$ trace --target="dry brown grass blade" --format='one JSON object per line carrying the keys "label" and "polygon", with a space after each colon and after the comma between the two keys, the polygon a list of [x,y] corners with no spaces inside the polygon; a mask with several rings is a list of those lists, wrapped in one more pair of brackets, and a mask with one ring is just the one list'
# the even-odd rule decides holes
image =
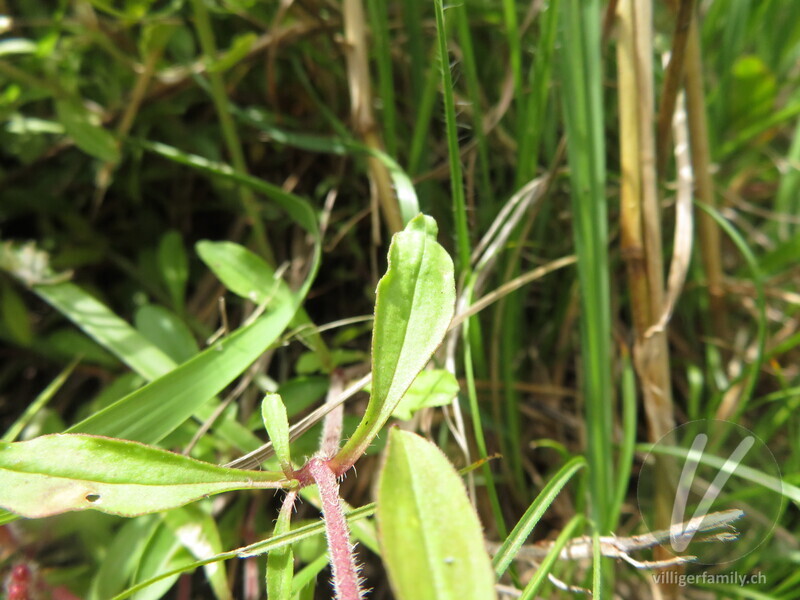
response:
{"label": "dry brown grass blade", "polygon": [[[711,157],[709,142],[699,34],[695,17],[691,23],[686,52],[685,80],[691,148],[691,154],[697,199],[710,206],[717,206],[711,172]],[[698,234],[703,264],[709,290],[710,312],[713,334],[719,339],[727,339],[727,316],[721,255],[721,243],[719,227],[712,217],[703,211],[698,216]]]}
{"label": "dry brown grass blade", "polygon": [[664,82],[662,89],[657,122],[657,171],[659,179],[663,179],[666,171],[671,137],[670,133],[678,95],[683,86],[685,54],[694,7],[694,0],[673,0],[671,3],[677,10],[669,62],[665,69]]}
{"label": "dry brown grass blade", "polygon": [[691,166],[687,120],[683,96],[679,95],[673,121],[677,178],[676,209],[676,222],[674,236],[673,250],[668,279],[667,293],[661,314],[654,325],[647,330],[646,337],[659,330],[663,331],[671,316],[684,285],[688,271],[693,243],[693,231],[694,227],[692,207],[693,176]]}
{"label": "dry brown grass blade", "polygon": [[[383,145],[376,130],[372,107],[372,99],[371,82],[368,61],[367,29],[361,0],[343,0],[343,12],[348,85],[351,101],[351,116],[355,130],[366,146],[383,153]],[[379,206],[390,235],[403,229],[403,224],[398,203],[392,187],[390,176],[387,169],[381,161],[373,157],[367,159],[373,198],[373,210]]]}
{"label": "dry brown grass blade", "polygon": [[663,331],[645,335],[661,314],[664,307],[660,218],[656,188],[653,132],[652,19],[648,4],[625,0],[620,2],[618,16],[618,63],[622,175],[621,198],[621,235],[622,251],[627,263],[634,326],[636,333],[636,364],[643,390],[650,440],[658,440],[673,427],[673,417],[666,338]]}
{"label": "dry brown grass blade", "polygon": [[[660,211],[656,182],[654,123],[652,8],[650,3],[621,0],[618,7],[618,59],[621,165],[621,232],[622,254],[627,263],[631,307],[635,332],[634,363],[643,394],[643,403],[648,429],[648,439],[658,441],[673,429],[674,421],[668,349],[664,327],[652,328],[664,310],[663,262]],[[670,489],[660,486],[656,491],[656,522],[660,527],[669,524]],[[680,590],[673,586],[661,586],[659,591],[667,598],[680,598]],[[656,558],[661,561],[667,557],[657,551]]]}

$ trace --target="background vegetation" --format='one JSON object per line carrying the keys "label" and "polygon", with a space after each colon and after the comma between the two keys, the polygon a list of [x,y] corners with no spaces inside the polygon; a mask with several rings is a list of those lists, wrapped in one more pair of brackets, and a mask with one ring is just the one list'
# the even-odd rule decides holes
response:
{"label": "background vegetation", "polygon": [[[589,467],[555,499],[534,536],[553,536],[583,512],[605,533],[636,530],[640,520],[635,491],[641,457],[633,443],[658,440],[675,425],[698,418],[727,418],[756,432],[778,459],[789,499],[769,540],[734,568],[764,574],[766,583],[748,586],[703,585],[696,597],[797,598],[799,472],[797,267],[800,256],[800,125],[800,10],[793,2],[733,0],[674,2],[461,2],[381,1],[131,0],[0,1],[0,177],[3,274],[0,278],[0,425],[5,441],[63,431],[186,361],[219,336],[238,329],[270,300],[270,291],[249,295],[246,283],[218,280],[201,240],[229,240],[248,247],[304,296],[301,309],[276,343],[251,340],[246,356],[173,380],[174,406],[151,415],[117,414],[103,425],[109,435],[151,441],[220,464],[258,447],[263,392],[279,389],[295,422],[324,396],[335,366],[351,380],[367,372],[375,284],[384,271],[388,240],[418,210],[435,217],[459,279],[459,313],[482,297],[488,299],[443,346],[435,360],[458,376],[461,389],[456,406],[420,412],[411,425],[434,439],[460,468],[499,452],[468,478],[488,540],[503,540],[553,475],[578,453]],[[0,559],[7,573],[19,559],[35,566],[50,590],[66,586],[78,597],[105,597],[194,559],[161,515],[126,521],[92,512],[3,526]],[[217,552],[269,537],[280,502],[261,493],[242,493],[198,507],[197,520],[216,532]],[[318,534],[295,547],[301,598],[328,597],[323,541]],[[223,562],[234,597],[260,598],[264,558]],[[200,570],[151,588],[147,597],[221,597]],[[342,495],[354,507],[371,501],[377,457],[368,457],[343,484]],[[650,580],[624,565],[613,583],[622,598],[650,595]],[[380,563],[364,541],[365,576],[375,598],[391,594]],[[322,261],[314,281],[313,236],[297,199],[308,202],[321,232]],[[295,457],[314,452],[314,433],[293,443]],[[366,404],[359,396],[347,405],[351,429]],[[583,573],[561,565],[560,577],[586,584]],[[296,519],[317,520],[318,511],[305,503]],[[528,581],[524,566],[510,575],[509,586]]]}

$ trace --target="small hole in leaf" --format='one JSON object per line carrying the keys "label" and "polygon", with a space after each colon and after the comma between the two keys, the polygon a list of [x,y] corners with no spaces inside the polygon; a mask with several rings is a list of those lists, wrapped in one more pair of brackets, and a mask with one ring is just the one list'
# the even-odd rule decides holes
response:
{"label": "small hole in leaf", "polygon": [[98,501],[100,499],[100,495],[99,494],[91,493],[92,494],[87,494],[85,497],[86,501],[93,503]]}

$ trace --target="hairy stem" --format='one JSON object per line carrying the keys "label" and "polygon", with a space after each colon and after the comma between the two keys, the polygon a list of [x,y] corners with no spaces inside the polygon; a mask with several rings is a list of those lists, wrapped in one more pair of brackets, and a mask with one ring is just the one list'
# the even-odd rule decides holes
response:
{"label": "hairy stem", "polygon": [[363,597],[356,565],[349,538],[349,530],[339,498],[339,486],[334,473],[326,461],[319,458],[312,458],[307,465],[309,473],[316,483],[319,490],[333,575],[333,582],[336,600],[361,600]]}

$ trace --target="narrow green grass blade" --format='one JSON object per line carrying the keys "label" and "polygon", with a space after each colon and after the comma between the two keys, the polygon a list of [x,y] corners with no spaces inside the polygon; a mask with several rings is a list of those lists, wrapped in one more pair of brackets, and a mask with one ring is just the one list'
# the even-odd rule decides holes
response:
{"label": "narrow green grass blade", "polygon": [[32,291],[72,321],[91,338],[110,351],[133,370],[148,379],[153,379],[169,371],[175,364],[173,360],[107,307],[80,287],[70,282],[64,282],[51,285],[35,285]]}
{"label": "narrow green grass blade", "polygon": [[520,547],[524,544],[535,526],[556,497],[577,471],[586,466],[586,460],[582,457],[574,457],[568,462],[551,478],[528,509],[498,550],[494,557],[493,562],[496,577],[500,578],[505,572],[511,562],[519,551]]}
{"label": "narrow green grass blade", "polygon": [[586,414],[590,492],[593,516],[601,532],[608,533],[613,488],[608,483],[613,480],[610,458],[612,454],[612,413],[610,300],[607,255],[607,217],[606,213],[604,127],[601,79],[602,70],[600,39],[600,6],[597,0],[563,0],[559,32],[562,51],[560,63],[561,94],[567,132],[575,242],[581,298],[581,353],[583,368],[583,392]]}
{"label": "narrow green grass blade", "polygon": [[737,407],[732,420],[737,421],[739,416],[743,414],[753,394],[764,359],[767,331],[766,301],[763,278],[758,262],[752,251],[744,239],[734,226],[717,211],[712,207],[700,203],[696,203],[698,207],[711,216],[734,243],[741,253],[750,269],[752,281],[756,291],[756,306],[758,310],[757,330],[756,337],[757,341],[756,354],[749,367],[745,387],[738,399]]}
{"label": "narrow green grass blade", "polygon": [[425,149],[429,140],[430,128],[437,97],[437,70],[434,60],[431,64],[425,76],[424,83],[415,115],[415,119],[411,137],[407,170],[411,176],[417,175],[427,164],[425,160]]}
{"label": "narrow green grass blade", "polygon": [[[410,60],[410,84],[408,89],[417,91],[418,95],[423,88],[423,75],[426,63],[425,58],[426,54],[424,44],[423,24],[425,18],[422,0],[403,0],[403,23],[407,32],[407,49]],[[414,102],[419,103],[418,96]]]}
{"label": "narrow green grass blade", "polygon": [[263,353],[282,333],[295,314],[295,305],[282,304],[266,315],[211,346],[190,360],[153,381],[149,384],[70,428],[68,433],[89,433],[138,441],[151,444],[157,443],[208,402]]}
{"label": "narrow green grass blade", "polygon": [[396,157],[398,148],[397,137],[397,113],[395,104],[394,81],[391,52],[389,22],[387,3],[379,0],[367,1],[367,6],[375,48],[379,96],[381,100],[381,118],[384,143],[389,155]]}
{"label": "narrow green grass blade", "polygon": [[561,552],[583,523],[586,518],[581,515],[575,515],[567,524],[558,535],[551,549],[547,555],[542,561],[520,597],[521,600],[530,600],[535,598],[541,587],[547,579]]}
{"label": "narrow green grass blade", "polygon": [[[464,372],[466,379],[467,393],[473,425],[473,431],[480,458],[485,460],[488,456],[475,383],[474,364],[472,353],[473,346],[470,341],[470,328],[477,319],[468,320],[462,325],[462,338],[464,346]],[[481,468],[484,478],[496,526],[500,536],[506,536],[507,530],[494,479],[489,462],[485,461]],[[475,279],[473,275],[470,280],[464,293],[471,298]]]}
{"label": "narrow green grass blade", "polygon": [[[320,522],[300,527],[280,536],[278,536],[227,552],[218,554],[212,557],[163,572],[158,575],[137,584],[112,598],[112,600],[123,600],[130,597],[139,591],[165,579],[173,577],[177,574],[193,570],[211,563],[236,558],[242,558],[260,555],[289,544],[293,544],[312,536],[324,533],[324,523]],[[375,504],[373,503],[350,512],[345,515],[348,523],[371,516],[375,513]]]}
{"label": "narrow green grass blade", "polygon": [[[775,210],[786,215],[796,215],[800,213],[800,169],[788,167],[782,174],[775,202]],[[800,164],[800,120],[798,120],[793,136],[792,143],[786,158],[789,165],[795,165]],[[797,225],[791,226],[788,221],[781,221],[778,226],[779,237],[783,240],[788,239],[797,229]]]}
{"label": "narrow green grass blade", "polygon": [[530,91],[524,111],[525,118],[519,127],[520,135],[518,142],[518,164],[515,187],[519,188],[535,176],[539,157],[539,151],[547,122],[547,107],[552,78],[553,60],[558,23],[560,0],[550,0],[541,16],[542,23],[535,53],[528,79]]}
{"label": "narrow green grass blade", "polygon": [[477,69],[466,3],[452,5],[448,10],[455,18],[459,43],[461,47],[462,66],[469,100],[472,108],[472,127],[477,145],[479,170],[478,175],[478,181],[482,206],[492,206],[494,194],[490,183],[489,160],[489,151],[483,123],[484,113],[481,105],[480,82]]}
{"label": "narrow green grass blade", "polygon": [[434,7],[436,20],[439,66],[443,89],[443,96],[449,160],[451,189],[454,217],[456,229],[457,261],[458,272],[462,275],[467,275],[470,270],[470,262],[471,246],[467,224],[466,209],[455,107],[454,88],[451,74],[443,5],[443,0],[434,0]]}
{"label": "narrow green grass blade", "polygon": [[618,523],[620,512],[626,496],[630,482],[634,456],[634,449],[637,431],[637,408],[636,385],[634,370],[629,356],[624,356],[622,360],[622,376],[621,387],[622,409],[622,437],[619,450],[617,464],[617,479],[613,504],[611,508],[612,520],[610,529],[615,530]]}
{"label": "narrow green grass blade", "polygon": [[[779,479],[751,467],[739,464],[735,470],[735,476],[754,483],[783,496],[800,506],[800,487],[790,483],[785,479]],[[636,449],[641,452],[652,452],[685,459],[689,457],[690,449],[662,445],[644,444],[637,444]],[[692,458],[702,463],[721,470],[725,465],[726,459],[707,453],[702,453],[695,459],[694,454]]]}
{"label": "narrow green grass blade", "polygon": [[20,417],[7,431],[0,440],[3,442],[13,442],[23,431],[28,424],[35,416],[52,398],[64,384],[80,361],[80,357],[76,357],[36,398],[26,409]]}

